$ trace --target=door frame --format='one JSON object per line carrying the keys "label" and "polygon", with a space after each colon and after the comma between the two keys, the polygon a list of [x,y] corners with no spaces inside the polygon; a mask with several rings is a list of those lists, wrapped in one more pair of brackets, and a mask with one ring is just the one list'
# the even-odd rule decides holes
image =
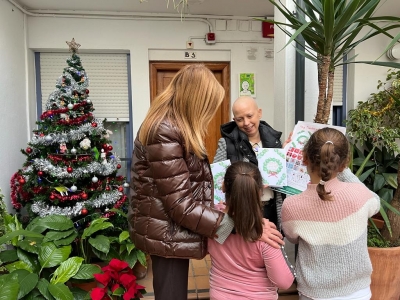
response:
{"label": "door frame", "polygon": [[212,71],[221,71],[222,75],[222,80],[221,84],[225,91],[225,96],[223,101],[221,105],[222,117],[222,124],[229,122],[230,118],[230,62],[192,62],[170,61],[166,62],[154,61],[149,61],[150,79],[150,102],[156,97],[157,93],[157,85],[155,84],[157,81],[157,72],[170,70],[171,71],[179,71],[183,67],[188,64],[201,63],[203,64]]}

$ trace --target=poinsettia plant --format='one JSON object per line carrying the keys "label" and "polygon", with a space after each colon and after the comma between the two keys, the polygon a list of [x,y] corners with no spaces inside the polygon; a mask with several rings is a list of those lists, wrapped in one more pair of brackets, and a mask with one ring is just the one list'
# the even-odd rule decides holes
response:
{"label": "poinsettia plant", "polygon": [[136,300],[143,297],[142,295],[146,293],[145,287],[137,284],[135,275],[133,275],[133,270],[129,266],[127,262],[116,259],[112,259],[107,266],[102,268],[103,273],[94,274],[96,281],[100,283],[103,287],[97,287],[92,290],[91,295],[91,300],[123,299],[124,300]]}

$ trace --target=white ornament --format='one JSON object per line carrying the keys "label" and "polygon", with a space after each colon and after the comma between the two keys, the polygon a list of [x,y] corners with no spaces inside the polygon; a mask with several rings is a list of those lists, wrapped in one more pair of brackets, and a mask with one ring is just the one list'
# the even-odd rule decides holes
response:
{"label": "white ornament", "polygon": [[91,146],[91,142],[88,138],[84,138],[80,143],[80,147],[84,150],[86,150],[90,148]]}
{"label": "white ornament", "polygon": [[100,156],[102,160],[102,164],[107,164],[106,155],[105,151],[103,150],[105,149],[101,149],[101,155]]}
{"label": "white ornament", "polygon": [[77,191],[77,187],[74,185],[70,187],[70,191],[72,192],[76,192]]}
{"label": "white ornament", "polygon": [[125,182],[123,185],[124,188],[128,188],[130,186],[129,183]]}
{"label": "white ornament", "polygon": [[92,179],[93,184],[94,183],[98,182],[98,179],[95,175]]}
{"label": "white ornament", "polygon": [[46,135],[45,137],[45,141],[49,142],[53,140],[51,139],[53,139],[51,135]]}
{"label": "white ornament", "polygon": [[74,148],[71,149],[71,154],[76,154],[77,152],[78,151]]}
{"label": "white ornament", "polygon": [[86,99],[86,101],[89,105],[91,102],[91,100],[90,99]]}
{"label": "white ornament", "polygon": [[67,106],[69,110],[72,110],[74,106],[73,104],[69,103]]}

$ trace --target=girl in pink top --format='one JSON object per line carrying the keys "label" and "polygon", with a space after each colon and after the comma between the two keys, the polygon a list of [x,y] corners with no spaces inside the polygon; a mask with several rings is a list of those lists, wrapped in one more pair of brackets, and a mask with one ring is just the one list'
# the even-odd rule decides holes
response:
{"label": "girl in pink top", "polygon": [[234,230],[222,245],[212,239],[208,239],[208,248],[212,264],[210,272],[210,300],[234,300],[253,299],[274,300],[278,299],[278,288],[286,289],[290,287],[294,279],[293,268],[288,261],[283,249],[276,249],[259,240],[263,231],[263,221],[261,197],[263,187],[261,175],[256,165],[246,162],[239,161],[234,163],[227,169],[224,179],[223,189],[226,197],[226,206],[225,210],[234,221]]}

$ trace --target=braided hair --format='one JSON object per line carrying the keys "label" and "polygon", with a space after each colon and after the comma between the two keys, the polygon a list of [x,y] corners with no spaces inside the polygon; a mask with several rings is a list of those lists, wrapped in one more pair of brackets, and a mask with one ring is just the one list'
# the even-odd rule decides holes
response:
{"label": "braided hair", "polygon": [[326,191],[325,186],[325,182],[333,178],[336,174],[344,169],[348,163],[349,159],[349,144],[347,139],[343,133],[333,128],[325,127],[313,133],[303,149],[303,152],[307,159],[312,172],[317,171],[321,179],[317,187],[317,193],[322,200],[333,200],[330,194],[331,192]]}

